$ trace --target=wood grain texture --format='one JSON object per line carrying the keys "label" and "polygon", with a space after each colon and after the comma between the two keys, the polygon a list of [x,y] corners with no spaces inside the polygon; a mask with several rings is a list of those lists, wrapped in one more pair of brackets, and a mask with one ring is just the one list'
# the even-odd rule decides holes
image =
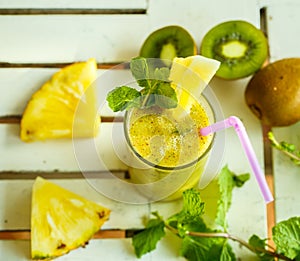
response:
{"label": "wood grain texture", "polygon": [[[96,233],[95,234],[92,239],[106,239],[119,238],[117,239],[128,237],[125,235],[129,234],[133,234],[132,233],[125,230],[112,229],[110,230],[100,230]],[[23,230],[7,231],[3,230],[5,231],[0,231],[0,240],[30,240],[30,230]]]}

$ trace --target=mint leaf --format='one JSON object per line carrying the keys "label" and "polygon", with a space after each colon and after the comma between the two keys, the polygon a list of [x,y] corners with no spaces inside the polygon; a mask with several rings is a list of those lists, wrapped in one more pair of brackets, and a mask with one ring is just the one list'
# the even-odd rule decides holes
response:
{"label": "mint leaf", "polygon": [[[182,245],[180,251],[180,255],[183,256],[189,260],[220,260],[217,258],[211,258],[211,255],[219,255],[212,249],[216,249],[217,245],[223,244],[224,240],[221,238],[207,237],[191,236],[186,234],[183,238]],[[186,231],[201,232],[210,233],[215,232],[208,227],[200,216],[197,221],[195,216],[190,223],[185,224]],[[191,198],[192,201],[190,206],[192,206],[194,200],[199,201],[195,198]],[[183,220],[186,222],[188,220]],[[200,213],[204,214],[201,211]]]}
{"label": "mint leaf", "polygon": [[169,82],[170,69],[167,67],[163,67],[159,68],[156,68],[154,72],[154,79],[166,82]]}
{"label": "mint leaf", "polygon": [[133,76],[136,80],[140,87],[150,88],[151,86],[150,74],[149,69],[147,62],[147,59],[142,57],[136,57],[131,60],[130,65],[131,72]]}
{"label": "mint leaf", "polygon": [[201,217],[203,215],[204,211],[204,204],[201,199],[199,191],[193,188],[187,190],[183,192],[183,206],[182,210],[178,213],[172,216],[167,219],[166,223],[171,226],[178,230],[179,235],[183,237],[185,236],[187,231],[195,229],[194,228],[190,226],[195,223],[204,228],[206,227]]}
{"label": "mint leaf", "polygon": [[200,196],[200,192],[196,189],[192,188],[192,189],[185,190],[183,193],[183,207],[182,212],[186,215],[187,215],[189,219],[193,220],[196,218],[200,217],[204,212],[204,201],[203,203]]}
{"label": "mint leaf", "polygon": [[232,192],[234,187],[238,187],[242,186],[245,182],[247,180],[250,178],[250,174],[246,173],[246,174],[237,175],[228,168],[228,166],[224,166],[221,171],[218,177],[218,182],[220,193],[220,198],[218,201],[217,213],[215,222],[226,230],[227,228],[227,223],[226,219],[227,213],[231,205],[232,197]]}
{"label": "mint leaf", "polygon": [[[183,192],[183,206],[181,211],[168,219],[166,223],[176,229],[183,240],[181,249],[180,250],[180,254],[189,260],[208,260],[206,261],[215,260],[223,260],[225,261],[236,260],[230,246],[227,242],[227,239],[216,237],[213,235],[216,231],[207,227],[202,217],[204,213],[204,202],[202,202],[199,191],[195,189],[189,189]],[[200,232],[211,233],[211,237],[205,237],[190,235],[187,233],[192,231],[193,232]]]}
{"label": "mint leaf", "polygon": [[273,227],[272,232],[273,240],[276,245],[278,254],[279,253],[281,253],[288,257],[292,259],[300,257],[300,217],[293,217],[289,219],[284,221],[280,222]]}
{"label": "mint leaf", "polygon": [[158,106],[162,108],[168,109],[177,107],[178,102],[175,90],[173,89],[169,80],[170,69],[166,67],[158,67],[156,59],[152,60],[141,57],[136,57],[131,60],[130,65],[131,72],[137,83],[142,89],[139,91],[133,88],[125,86],[118,87],[116,88],[108,94],[107,99],[110,108],[115,112],[134,107],[148,108],[152,106]]}
{"label": "mint leaf", "polygon": [[274,261],[275,259],[273,256],[267,253],[265,253],[259,250],[266,250],[267,246],[266,241],[266,239],[262,239],[260,238],[256,235],[252,235],[248,241],[250,245],[254,248],[254,252],[256,253],[259,258],[259,260],[264,261]]}
{"label": "mint leaf", "polygon": [[161,107],[166,108],[176,108],[178,102],[177,97],[175,90],[171,87],[170,83],[166,82],[161,82],[157,84],[157,86],[155,92],[157,95],[155,96],[156,100],[156,104]]}
{"label": "mint leaf", "polygon": [[199,261],[197,260],[206,261],[217,260],[232,261],[236,260],[235,254],[233,252],[231,247],[228,243],[228,240],[223,238],[205,237],[196,237],[186,236],[183,240],[181,251],[181,255],[191,261]]}
{"label": "mint leaf", "polygon": [[155,213],[151,213],[157,218],[153,219],[150,219],[145,229],[137,234],[133,236],[132,241],[135,251],[137,257],[139,258],[143,255],[155,249],[157,243],[165,234],[164,227],[165,229],[165,224],[162,218],[162,217],[159,216],[157,212],[153,212]]}
{"label": "mint leaf", "polygon": [[245,173],[245,174],[234,175],[233,177],[234,181],[236,187],[242,187],[245,183],[247,181],[250,179],[250,175],[249,173]]}
{"label": "mint leaf", "polygon": [[115,112],[117,111],[121,111],[129,107],[137,106],[139,101],[139,97],[141,96],[140,92],[133,88],[126,86],[121,86],[116,88],[109,92],[106,98],[108,102],[109,107]]}

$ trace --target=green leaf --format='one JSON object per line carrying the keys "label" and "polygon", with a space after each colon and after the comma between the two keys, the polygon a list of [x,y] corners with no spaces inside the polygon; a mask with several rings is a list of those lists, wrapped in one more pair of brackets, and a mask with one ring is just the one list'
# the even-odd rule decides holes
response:
{"label": "green leaf", "polygon": [[185,190],[183,193],[183,210],[182,210],[185,214],[189,216],[189,219],[193,220],[198,217],[204,214],[204,201],[203,203],[200,196],[200,192],[196,189],[192,188],[192,189]]}
{"label": "green leaf", "polygon": [[156,95],[155,96],[156,104],[161,107],[169,109],[170,108],[176,108],[178,102],[177,97],[175,90],[171,87],[170,83],[166,82],[161,82],[159,83],[158,83],[156,88],[155,91]]}
{"label": "green leaf", "polygon": [[224,261],[232,261],[236,260],[236,258],[232,250],[231,246],[227,243],[225,243],[221,249],[221,251],[220,258],[217,260]]}
{"label": "green leaf", "polygon": [[190,225],[193,224],[198,224],[199,226],[206,227],[201,217],[204,213],[204,204],[201,199],[199,191],[193,188],[187,190],[183,192],[183,206],[182,210],[178,213],[172,216],[167,219],[166,223],[178,230],[180,236],[184,237],[185,236],[187,231],[195,229]]}
{"label": "green leaf", "polygon": [[298,150],[296,150],[296,146],[293,144],[288,143],[284,141],[278,142],[272,132],[268,132],[268,137],[271,142],[272,146],[283,153],[290,158],[292,162],[296,165],[300,165],[300,151]]}
{"label": "green leaf", "polygon": [[247,181],[250,179],[250,174],[248,173],[244,173],[246,174],[235,175],[233,176],[234,182],[236,187],[242,187],[245,183]]}
{"label": "green leaf", "polygon": [[224,166],[221,171],[218,177],[218,181],[220,193],[220,198],[218,201],[217,213],[215,222],[226,230],[227,228],[227,223],[226,219],[227,213],[231,205],[232,197],[232,192],[234,187],[238,187],[242,186],[245,182],[245,181],[249,179],[250,175],[250,174],[246,173],[246,174],[237,175],[228,168],[228,166]]}
{"label": "green leaf", "polygon": [[264,261],[274,261],[275,259],[273,256],[260,250],[264,250],[267,249],[267,241],[266,239],[262,239],[260,238],[256,235],[252,235],[249,240],[248,242],[255,250],[255,252],[259,258],[259,260]]}
{"label": "green leaf", "polygon": [[228,244],[227,239],[210,237],[208,238],[186,236],[183,240],[182,246],[180,254],[186,258],[190,261],[199,261],[197,260],[206,261],[217,260],[228,261],[232,261],[236,260],[235,254],[234,254],[230,245]]}
{"label": "green leaf", "polygon": [[137,83],[142,89],[139,91],[135,90],[131,91],[133,88],[122,86],[122,90],[118,87],[109,93],[106,100],[109,102],[109,107],[114,111],[119,111],[133,107],[137,107],[148,108],[152,106],[158,106],[166,109],[175,108],[178,102],[175,90],[171,86],[169,79],[170,69],[166,67],[160,67],[155,63],[156,59],[147,59],[143,57],[136,57],[131,60],[130,65],[131,72]]}
{"label": "green leaf", "polygon": [[193,237],[187,236],[185,237],[184,237],[180,251],[180,255],[186,258],[190,261],[197,261],[199,260],[206,261],[210,260],[208,256],[209,251],[214,244],[214,240],[211,238],[207,238]]}
{"label": "green leaf", "polygon": [[160,68],[156,68],[154,72],[154,79],[159,80],[165,82],[169,82],[170,69],[166,67],[162,67]]}
{"label": "green leaf", "polygon": [[147,62],[147,59],[142,57],[136,57],[131,60],[130,65],[131,72],[133,76],[136,80],[140,87],[150,88],[151,86],[150,74]]}
{"label": "green leaf", "polygon": [[152,214],[157,218],[151,219],[150,219],[145,229],[141,232],[133,236],[132,241],[135,251],[137,257],[139,258],[143,255],[155,249],[157,243],[165,234],[164,227],[165,229],[165,224],[162,218],[161,218],[156,212]]}
{"label": "green leaf", "polygon": [[131,107],[138,103],[139,99],[140,95],[141,96],[140,92],[133,88],[126,86],[121,86],[116,88],[109,92],[106,98],[108,102],[109,107],[115,112],[117,111],[121,111],[129,107]]}
{"label": "green leaf", "polygon": [[273,240],[276,245],[278,254],[279,253],[281,253],[290,258],[293,259],[300,256],[300,217],[293,217],[289,219],[284,221],[280,222],[273,227],[272,232]]}
{"label": "green leaf", "polygon": [[[180,255],[183,256],[189,260],[208,260],[206,261],[213,260],[218,260],[218,258],[211,258],[212,254],[218,256],[220,255],[214,251],[218,245],[222,245],[224,241],[224,238],[209,237],[205,237],[191,236],[185,234],[182,241],[182,245],[180,251]],[[210,233],[215,231],[207,227],[207,226],[201,217],[197,219],[193,218],[194,219],[185,225],[187,231],[200,232]],[[197,198],[191,197],[191,202],[187,204],[188,209],[193,206],[196,199],[196,205],[198,205]],[[201,215],[203,214],[201,209]],[[187,222],[187,220],[184,221]]]}

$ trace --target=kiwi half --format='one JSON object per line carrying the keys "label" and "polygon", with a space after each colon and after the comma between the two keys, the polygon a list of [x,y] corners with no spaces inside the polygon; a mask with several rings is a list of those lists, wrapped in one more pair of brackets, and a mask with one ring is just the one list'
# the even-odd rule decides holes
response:
{"label": "kiwi half", "polygon": [[221,62],[220,69],[216,72],[216,76],[225,79],[235,79],[247,77],[260,69],[268,56],[268,42],[263,32],[248,22],[240,20],[234,20],[222,23],[214,27],[206,33],[202,41],[200,49],[200,53],[204,56],[215,59]]}
{"label": "kiwi half", "polygon": [[197,47],[193,38],[188,31],[179,26],[173,25],[161,28],[153,32],[147,37],[142,46],[140,50],[140,56],[147,58],[159,58],[163,60],[172,60],[176,57],[184,57],[191,56],[197,54]]}

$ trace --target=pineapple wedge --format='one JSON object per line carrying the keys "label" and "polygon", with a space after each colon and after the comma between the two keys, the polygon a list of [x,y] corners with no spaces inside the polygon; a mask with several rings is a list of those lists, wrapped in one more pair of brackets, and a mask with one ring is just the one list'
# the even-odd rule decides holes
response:
{"label": "pineapple wedge", "polygon": [[33,184],[32,198],[31,221],[31,253],[32,259],[36,259],[41,260],[45,259],[49,260],[67,253],[71,250],[85,245],[100,228],[109,217],[110,210],[102,206],[90,201],[38,176]]}
{"label": "pineapple wedge", "polygon": [[94,83],[96,79],[97,66],[94,57],[85,62],[78,62],[65,67],[53,75],[51,79],[44,83],[40,89],[35,92],[28,103],[22,116],[20,138],[26,142],[30,141],[61,138],[84,137],[95,137],[99,131],[100,117],[97,113],[97,107]]}
{"label": "pineapple wedge", "polygon": [[196,97],[200,96],[202,92],[213,77],[220,66],[220,62],[216,60],[199,55],[193,55],[195,56],[184,57],[186,58],[177,57],[173,59],[172,67],[171,67],[169,79],[175,84],[185,89],[189,92]]}

